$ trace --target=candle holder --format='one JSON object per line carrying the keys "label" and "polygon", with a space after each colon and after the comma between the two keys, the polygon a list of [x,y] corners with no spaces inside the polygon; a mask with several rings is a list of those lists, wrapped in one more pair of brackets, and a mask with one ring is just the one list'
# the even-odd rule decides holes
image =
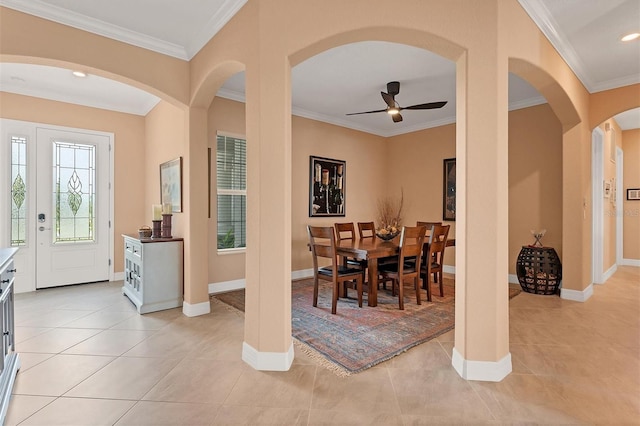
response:
{"label": "candle holder", "polygon": [[162,214],[161,229],[161,237],[164,238],[172,238],[171,232],[172,222],[172,214]]}
{"label": "candle holder", "polygon": [[151,238],[161,238],[161,230],[162,220],[152,220],[152,225],[153,223],[152,229],[152,233]]}

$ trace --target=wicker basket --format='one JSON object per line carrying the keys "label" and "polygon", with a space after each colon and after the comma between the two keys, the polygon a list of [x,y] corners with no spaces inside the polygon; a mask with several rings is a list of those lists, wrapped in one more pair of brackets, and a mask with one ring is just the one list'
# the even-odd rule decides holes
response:
{"label": "wicker basket", "polygon": [[146,238],[150,238],[152,234],[152,231],[150,227],[146,226],[143,226],[139,228],[139,238],[141,239]]}
{"label": "wicker basket", "polygon": [[562,269],[560,260],[555,250],[550,247],[543,247],[523,246],[518,256],[516,270],[518,279],[523,291],[536,294],[550,295],[559,293],[562,274]]}

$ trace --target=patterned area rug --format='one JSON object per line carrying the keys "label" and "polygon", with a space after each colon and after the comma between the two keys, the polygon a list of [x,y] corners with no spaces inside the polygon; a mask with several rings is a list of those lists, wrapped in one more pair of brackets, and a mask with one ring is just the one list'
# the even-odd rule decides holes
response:
{"label": "patterned area rug", "polygon": [[[416,305],[415,293],[409,284],[405,284],[404,311],[398,310],[398,298],[392,296],[390,291],[382,289],[378,292],[378,307],[367,307],[366,292],[364,297],[363,308],[358,307],[355,289],[349,289],[348,298],[339,298],[336,315],[331,315],[331,285],[321,283],[319,293],[318,307],[312,307],[313,287],[313,279],[308,279],[292,282],[292,333],[294,338],[310,347],[313,351],[305,351],[312,355],[316,352],[336,365],[334,369],[339,374],[349,374],[359,372],[391,358],[417,345],[430,340],[454,328],[454,284],[452,279],[445,278],[444,297],[439,297],[439,291],[434,284],[432,302],[426,302],[426,293],[422,292],[422,305]],[[244,289],[213,296],[219,300],[244,312]],[[516,296],[521,290],[510,289],[510,297]]]}

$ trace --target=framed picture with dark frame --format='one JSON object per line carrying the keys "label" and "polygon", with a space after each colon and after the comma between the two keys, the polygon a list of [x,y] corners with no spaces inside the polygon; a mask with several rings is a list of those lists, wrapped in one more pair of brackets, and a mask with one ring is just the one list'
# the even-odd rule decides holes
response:
{"label": "framed picture with dark frame", "polygon": [[172,212],[182,212],[182,156],[173,160],[168,161],[160,165],[160,176],[161,198],[162,203],[172,203]]}
{"label": "framed picture with dark frame", "polygon": [[443,221],[456,221],[456,158],[443,159]]}
{"label": "framed picture with dark frame", "polygon": [[346,161],[313,156],[310,156],[309,202],[309,217],[345,216],[346,192]]}

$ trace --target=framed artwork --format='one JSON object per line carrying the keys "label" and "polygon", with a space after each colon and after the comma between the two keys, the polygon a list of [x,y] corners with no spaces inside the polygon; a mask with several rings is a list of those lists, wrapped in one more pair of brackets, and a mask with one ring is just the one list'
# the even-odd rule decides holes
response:
{"label": "framed artwork", "polygon": [[627,194],[626,196],[627,200],[635,200],[640,201],[640,188],[628,188],[627,190]]}
{"label": "framed artwork", "polygon": [[310,156],[309,217],[345,216],[346,170],[346,161]]}
{"label": "framed artwork", "polygon": [[455,221],[456,215],[456,158],[443,159],[443,221]]}
{"label": "framed artwork", "polygon": [[171,203],[173,213],[178,212],[182,212],[182,157],[165,162],[160,165],[160,176],[161,198],[162,204]]}

